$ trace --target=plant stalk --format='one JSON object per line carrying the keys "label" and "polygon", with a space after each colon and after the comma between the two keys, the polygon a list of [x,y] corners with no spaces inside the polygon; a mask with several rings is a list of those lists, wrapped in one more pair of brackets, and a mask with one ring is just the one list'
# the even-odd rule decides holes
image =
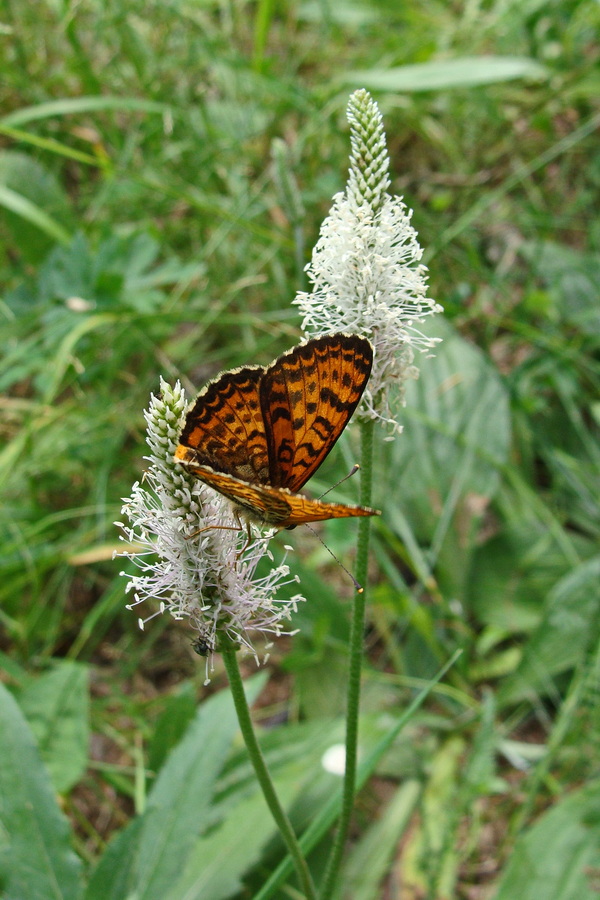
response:
{"label": "plant stalk", "polygon": [[[362,669],[367,580],[371,521],[370,517],[361,517],[359,521],[357,547],[356,578],[362,590],[355,592],[351,626],[346,728],[345,765],[341,812],[320,895],[320,900],[330,900],[338,875],[349,830],[354,803],[356,783],[359,713],[360,707],[361,673]],[[374,420],[369,420],[361,423],[361,477],[360,504],[371,506],[373,474]]]}
{"label": "plant stalk", "polygon": [[276,793],[255,733],[237,660],[237,650],[233,644],[223,641],[219,648],[222,655],[229,681],[233,700],[243,738],[252,764],[267,804],[292,857],[303,892],[306,900],[316,900],[316,893],[309,870],[288,817],[280,803]]}

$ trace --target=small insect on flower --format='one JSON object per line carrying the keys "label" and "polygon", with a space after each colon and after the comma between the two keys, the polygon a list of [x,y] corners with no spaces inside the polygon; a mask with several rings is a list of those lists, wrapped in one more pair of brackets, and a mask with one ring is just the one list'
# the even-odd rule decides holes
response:
{"label": "small insect on flower", "polygon": [[202,657],[206,657],[212,652],[212,648],[210,644],[206,639],[199,636],[193,641],[191,646],[195,653]]}
{"label": "small insect on flower", "polygon": [[293,348],[266,367],[248,366],[223,373],[205,387],[189,407],[174,458],[188,471],[231,501],[237,513],[248,521],[278,529],[291,529],[301,524],[335,518],[379,515],[377,510],[366,507],[313,500],[297,493],[320,466],[347,425],[363,394],[373,363],[373,348],[369,341],[355,334],[337,333],[311,339]]}

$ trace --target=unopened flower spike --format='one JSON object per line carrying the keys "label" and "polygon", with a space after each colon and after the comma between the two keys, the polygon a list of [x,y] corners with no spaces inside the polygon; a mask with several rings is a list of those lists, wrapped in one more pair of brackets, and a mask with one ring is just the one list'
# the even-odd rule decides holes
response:
{"label": "unopened flower spike", "polygon": [[412,211],[407,209],[401,198],[389,194],[389,162],[382,119],[379,109],[367,91],[359,90],[351,95],[347,112],[351,130],[351,151],[349,177],[345,192],[335,195],[329,216],[325,219],[307,271],[313,291],[299,293],[294,301],[304,315],[302,328],[309,337],[340,331],[357,333],[372,340],[375,350],[373,370],[357,416],[384,420],[397,432],[401,429],[394,415],[398,403],[403,403],[405,380],[419,374],[413,363],[415,350],[431,350],[439,340],[423,334],[418,328],[428,316],[441,311],[441,307],[427,296],[427,268],[419,262],[423,253],[411,223]]}
{"label": "unopened flower spike", "polygon": [[176,619],[190,618],[196,632],[196,643],[210,652],[218,648],[220,634],[238,646],[245,646],[256,655],[247,632],[257,631],[273,637],[284,633],[284,624],[302,598],[298,595],[286,600],[275,599],[279,588],[294,581],[284,560],[261,577],[256,577],[256,567],[265,554],[273,561],[268,547],[269,535],[248,542],[245,534],[240,534],[229,504],[219,495],[190,476],[173,458],[187,406],[186,396],[178,381],[174,387],[162,380],[159,397],[151,396],[150,408],[145,412],[148,444],[150,448],[149,467],[142,482],[133,485],[131,496],[124,501],[122,514],[127,517],[127,523],[119,523],[124,539],[140,548],[122,553],[135,563],[139,574],[123,573],[129,580],[126,590],[134,596],[129,608],[151,601],[156,609],[140,621],[142,625],[160,612],[167,611]]}

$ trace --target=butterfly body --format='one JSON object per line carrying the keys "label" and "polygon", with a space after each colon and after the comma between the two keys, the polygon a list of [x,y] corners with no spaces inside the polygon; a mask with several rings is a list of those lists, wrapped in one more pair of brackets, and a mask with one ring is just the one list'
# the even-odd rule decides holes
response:
{"label": "butterfly body", "polygon": [[312,500],[297,493],[321,464],[339,437],[357,406],[371,371],[373,352],[370,342],[356,335],[334,334],[310,340],[293,348],[266,367],[248,366],[222,373],[205,387],[189,407],[175,456],[195,476],[228,498],[241,515],[253,522],[278,528],[292,528],[299,524],[333,518],[374,515],[378,512],[369,508]]}

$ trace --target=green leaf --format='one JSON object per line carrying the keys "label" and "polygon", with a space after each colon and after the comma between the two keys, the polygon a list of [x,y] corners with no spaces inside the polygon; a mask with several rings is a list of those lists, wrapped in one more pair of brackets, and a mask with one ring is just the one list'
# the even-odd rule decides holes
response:
{"label": "green leaf", "polygon": [[576,326],[584,332],[598,338],[600,334],[600,311],[598,303],[598,285],[600,278],[600,255],[596,253],[588,253],[549,241],[535,243],[527,241],[518,249],[543,283],[558,296],[555,306],[566,323]]}
{"label": "green leaf", "polygon": [[427,492],[434,489],[440,498],[451,492],[470,493],[489,498],[495,494],[499,483],[499,470],[508,458],[510,442],[510,413],[507,393],[496,371],[477,348],[465,340],[444,320],[439,319],[428,327],[428,335],[441,337],[443,342],[436,348],[434,357],[421,359],[419,379],[408,384],[406,394],[406,408],[401,412],[404,429],[401,439],[393,442],[394,458],[402,468],[402,495],[413,503],[419,499],[425,508],[432,507]]}
{"label": "green leaf", "polygon": [[26,252],[32,249],[31,244],[23,236],[23,227],[19,228],[19,218],[44,233],[54,241],[65,244],[71,239],[69,233],[41,208],[26,197],[0,183],[0,205],[10,214],[14,214],[10,219],[6,216],[7,220],[11,222],[10,230],[11,230],[15,247],[27,257],[39,258],[44,254],[47,248],[40,240],[34,241],[33,245],[38,251],[34,254]]}
{"label": "green leaf", "polygon": [[347,654],[337,648],[322,646],[322,653],[316,647],[309,665],[307,657],[302,668],[296,671],[295,690],[298,703],[303,715],[309,719],[320,719],[333,718],[342,713],[345,707],[348,661]]}
{"label": "green leaf", "polygon": [[152,113],[164,114],[172,110],[169,105],[127,97],[103,96],[88,96],[57,100],[30,106],[15,111],[3,117],[0,121],[3,125],[12,127],[21,126],[30,122],[57,116],[61,116],[106,110],[138,111]]}
{"label": "green leaf", "polygon": [[155,311],[164,303],[165,295],[159,288],[197,277],[202,273],[204,267],[196,265],[184,266],[176,258],[158,265],[160,246],[150,235],[142,233],[122,237],[115,235],[100,243],[97,248],[92,248],[84,236],[78,233],[66,247],[55,248],[45,261],[41,269],[36,291],[38,302],[84,298],[94,311],[136,310],[145,313]]}
{"label": "green leaf", "polygon": [[2,739],[0,746],[0,824],[2,839],[0,850],[0,882],[5,900],[77,900],[80,896],[81,863],[71,849],[71,835],[68,823],[57,804],[48,774],[40,758],[31,730],[11,694],[0,683],[0,732]]}
{"label": "green leaf", "polygon": [[529,520],[525,520],[511,527],[507,527],[474,550],[466,598],[469,609],[476,615],[479,622],[500,630],[504,635],[530,632],[539,624],[542,609],[547,593],[564,571],[566,565],[563,558],[546,550],[537,554],[532,551],[546,540],[547,533],[540,524],[536,529]]}
{"label": "green leaf", "polygon": [[[299,20],[315,24],[320,28],[325,24],[335,23],[346,28],[364,27],[381,20],[383,16],[374,5],[368,5],[364,3],[346,0],[325,6],[318,0],[308,0],[297,7],[296,14]],[[389,21],[386,14],[385,21]],[[386,13],[390,11],[389,6]]]}
{"label": "green leaf", "polygon": [[342,871],[339,890],[334,896],[338,900],[342,897],[352,897],[352,900],[379,900],[381,896],[381,883],[388,872],[421,794],[421,784],[415,780],[407,780],[396,792],[390,801],[380,810],[376,821],[353,848]]}
{"label": "green leaf", "polygon": [[34,734],[44,761],[50,772],[55,789],[61,793],[66,793],[81,777],[88,763],[89,715],[88,668],[75,662],[61,662],[56,664],[52,670],[31,682],[17,698]]}
{"label": "green leaf", "polygon": [[21,255],[28,262],[40,262],[54,243],[68,243],[73,223],[70,201],[55,176],[36,160],[26,154],[12,151],[2,151],[0,155],[0,209],[0,220],[9,236],[11,249]]}
{"label": "green leaf", "polygon": [[521,78],[545,80],[550,76],[548,70],[535,61],[525,57],[489,56],[467,57],[442,61],[437,61],[384,69],[357,70],[345,74],[342,78],[343,83],[355,85],[371,90],[402,92],[413,92],[477,86],[504,82]]}
{"label": "green leaf", "polygon": [[196,702],[194,685],[186,681],[177,694],[166,698],[166,705],[153,730],[148,749],[148,766],[151,771],[156,772],[160,769],[169,753],[182,737],[196,713]]}
{"label": "green leaf", "polygon": [[[130,891],[135,891],[136,900],[155,900],[166,895],[186,865],[197,838],[213,823],[210,812],[216,781],[230,749],[232,740],[237,730],[237,720],[229,691],[225,690],[212,696],[201,705],[184,738],[171,753],[156,780],[140,823],[137,819],[117,838],[115,847],[111,846],[95,871],[86,894],[87,900],[121,900]],[[267,677],[262,673],[245,683],[250,703],[258,694]]]}
{"label": "green leaf", "polygon": [[571,794],[559,802],[516,841],[494,900],[586,900],[598,900],[597,874],[600,869],[600,842],[598,838],[600,831],[600,782],[596,781]]}
{"label": "green leaf", "polygon": [[[197,841],[182,875],[169,893],[165,895],[166,900],[221,900],[234,894],[242,887],[242,875],[259,862],[263,846],[276,834],[276,826],[262,794],[257,794],[228,809],[227,818],[206,837]],[[284,808],[288,807],[299,788],[299,784],[289,777],[282,777],[275,780],[275,789]]]}
{"label": "green leaf", "polygon": [[134,872],[138,862],[139,845],[144,823],[143,817],[138,817],[112,839],[93,873],[84,895],[85,900],[125,900],[125,898],[135,897]]}
{"label": "green leaf", "polygon": [[106,166],[106,159],[81,152],[65,144],[50,138],[45,138],[30,132],[0,124],[0,134],[3,134],[15,141],[48,151],[67,158],[75,160],[84,164],[96,166]]}
{"label": "green leaf", "polygon": [[600,608],[600,557],[596,557],[581,564],[559,581],[548,595],[541,624],[526,645],[522,661],[516,673],[504,683],[499,696],[499,703],[513,703],[537,693],[552,693],[554,689],[553,678],[578,664],[587,653],[591,642],[598,641],[598,627]]}
{"label": "green leaf", "polygon": [[442,336],[443,342],[436,349],[434,358],[420,359],[420,377],[408,385],[401,419],[404,429],[402,435],[390,445],[384,463],[385,471],[394,473],[395,490],[375,499],[410,551],[413,567],[424,582],[430,573],[422,568],[424,561],[417,556],[419,544],[430,545],[429,562],[435,565],[444,591],[458,597],[464,596],[470,554],[475,550],[474,537],[483,516],[500,483],[500,474],[508,456],[511,436],[508,396],[497,373],[480,351],[459,336],[449,325],[441,319],[427,327],[428,335]]}

